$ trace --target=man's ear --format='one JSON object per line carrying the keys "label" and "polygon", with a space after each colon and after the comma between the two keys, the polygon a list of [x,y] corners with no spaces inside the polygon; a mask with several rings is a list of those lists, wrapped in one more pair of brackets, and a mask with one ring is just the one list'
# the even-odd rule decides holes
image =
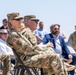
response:
{"label": "man's ear", "polygon": [[13,21],[11,20],[7,21],[11,23]]}

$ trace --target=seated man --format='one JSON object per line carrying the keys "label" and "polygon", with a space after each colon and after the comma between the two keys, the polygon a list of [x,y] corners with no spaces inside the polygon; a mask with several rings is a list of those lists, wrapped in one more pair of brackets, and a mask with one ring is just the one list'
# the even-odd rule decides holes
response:
{"label": "seated man", "polygon": [[[66,45],[64,40],[63,37],[62,38],[59,34],[60,30],[60,25],[58,24],[54,24],[50,26],[50,31],[51,33],[50,34],[46,34],[42,41],[43,44],[46,44],[46,42],[49,47],[51,43],[51,47],[53,47],[56,53],[60,54],[63,58],[68,59],[72,59],[73,61],[69,64],[76,65],[76,54],[71,54],[69,50]],[[74,70],[69,73],[72,75],[74,75]]]}
{"label": "seated man", "polygon": [[8,37],[8,33],[6,29],[0,29],[0,59],[3,63],[3,67],[2,65],[3,69],[3,75],[8,75],[6,74],[10,73],[10,67],[9,69],[10,65],[10,60],[11,58],[11,62],[15,64],[15,61],[13,55],[14,57],[12,49],[8,46],[7,47],[6,41]]}
{"label": "seated man", "polygon": [[2,22],[3,25],[0,27],[0,29],[8,29],[8,23],[7,19],[3,19]]}

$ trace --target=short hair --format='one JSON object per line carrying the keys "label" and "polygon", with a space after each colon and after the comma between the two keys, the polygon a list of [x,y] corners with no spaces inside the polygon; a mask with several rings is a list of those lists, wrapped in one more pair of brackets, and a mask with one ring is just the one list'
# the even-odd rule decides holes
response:
{"label": "short hair", "polygon": [[2,22],[8,22],[7,19],[3,19]]}
{"label": "short hair", "polygon": [[39,24],[39,25],[44,22],[40,21]]}
{"label": "short hair", "polygon": [[55,26],[58,26],[60,29],[60,25],[58,24],[52,24],[50,27],[51,31]]}

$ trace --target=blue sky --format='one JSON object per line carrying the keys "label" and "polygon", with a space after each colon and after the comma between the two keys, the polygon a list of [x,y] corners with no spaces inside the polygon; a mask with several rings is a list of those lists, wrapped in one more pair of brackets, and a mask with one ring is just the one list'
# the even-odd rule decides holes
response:
{"label": "blue sky", "polygon": [[2,19],[7,18],[7,14],[13,12],[19,12],[21,16],[24,16],[29,14],[33,14],[37,16],[37,18],[38,18],[42,21],[43,21],[45,26],[44,27],[47,32],[49,32],[50,29],[49,28],[51,24],[57,23],[61,25],[61,31],[65,34],[67,38],[66,40],[66,42],[70,34],[74,31],[75,31],[74,27],[76,24],[76,0],[0,0],[0,27],[2,24]]}

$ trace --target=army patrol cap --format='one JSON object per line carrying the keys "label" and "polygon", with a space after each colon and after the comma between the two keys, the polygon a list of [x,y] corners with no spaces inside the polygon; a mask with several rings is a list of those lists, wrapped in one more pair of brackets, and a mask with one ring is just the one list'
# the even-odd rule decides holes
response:
{"label": "army patrol cap", "polygon": [[24,22],[29,21],[27,20],[39,21],[39,19],[37,19],[35,15],[27,15],[25,16],[24,17]]}
{"label": "army patrol cap", "polygon": [[15,20],[22,19],[24,18],[20,16],[19,13],[13,13],[15,12],[7,14],[8,20]]}

